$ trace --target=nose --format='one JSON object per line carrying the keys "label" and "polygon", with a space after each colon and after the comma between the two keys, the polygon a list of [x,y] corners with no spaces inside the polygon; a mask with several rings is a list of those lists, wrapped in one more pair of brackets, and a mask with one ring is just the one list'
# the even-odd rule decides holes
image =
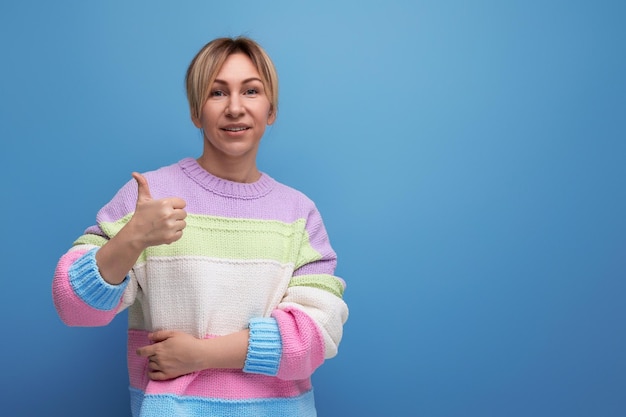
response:
{"label": "nose", "polygon": [[243,104],[241,98],[236,94],[232,94],[229,98],[226,109],[226,115],[235,118],[240,116],[243,114],[244,110]]}

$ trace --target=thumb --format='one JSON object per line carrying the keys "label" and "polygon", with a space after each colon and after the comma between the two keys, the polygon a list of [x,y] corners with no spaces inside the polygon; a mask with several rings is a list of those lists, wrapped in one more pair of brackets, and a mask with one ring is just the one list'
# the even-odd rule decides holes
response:
{"label": "thumb", "polygon": [[137,200],[139,201],[152,200],[152,198],[149,187],[148,183],[145,177],[139,173],[133,171],[132,176],[136,180],[138,187],[138,193]]}

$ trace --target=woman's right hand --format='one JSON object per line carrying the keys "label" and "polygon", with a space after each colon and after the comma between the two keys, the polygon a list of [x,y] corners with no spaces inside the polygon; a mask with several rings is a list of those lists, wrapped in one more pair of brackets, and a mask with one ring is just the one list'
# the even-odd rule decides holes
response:
{"label": "woman's right hand", "polygon": [[115,285],[120,284],[134,265],[143,250],[151,246],[173,243],[181,238],[186,224],[185,219],[187,215],[184,209],[186,205],[185,201],[176,197],[172,197],[155,200],[151,195],[147,180],[141,174],[134,172],[133,177],[138,183],[138,192],[135,212],[127,224],[96,252],[96,261],[102,278],[109,283]]}
{"label": "woman's right hand", "polygon": [[156,200],[152,198],[147,180],[139,173],[133,172],[132,176],[136,181],[138,185],[138,194],[135,212],[128,224],[127,227],[131,229],[134,237],[141,245],[144,250],[147,247],[173,243],[181,238],[186,224],[185,219],[187,215],[185,209],[186,203],[183,199],[175,197],[164,198]]}

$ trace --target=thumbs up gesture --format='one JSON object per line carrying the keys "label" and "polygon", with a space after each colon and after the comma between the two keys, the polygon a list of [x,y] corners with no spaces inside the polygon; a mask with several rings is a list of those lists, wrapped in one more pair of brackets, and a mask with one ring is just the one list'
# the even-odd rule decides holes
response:
{"label": "thumbs up gesture", "polygon": [[164,244],[170,244],[180,239],[186,226],[185,219],[187,215],[185,210],[186,202],[182,199],[175,197],[165,198],[156,200],[152,198],[147,180],[140,174],[135,171],[132,175],[138,185],[138,194],[135,212],[128,225],[131,226],[135,236],[144,248]]}

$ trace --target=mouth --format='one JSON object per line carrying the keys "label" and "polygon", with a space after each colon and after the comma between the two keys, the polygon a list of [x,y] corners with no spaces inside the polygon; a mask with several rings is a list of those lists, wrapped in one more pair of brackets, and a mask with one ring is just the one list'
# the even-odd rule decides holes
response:
{"label": "mouth", "polygon": [[226,127],[222,127],[221,130],[223,130],[227,132],[239,132],[243,131],[248,130],[251,128],[247,126],[228,126]]}

